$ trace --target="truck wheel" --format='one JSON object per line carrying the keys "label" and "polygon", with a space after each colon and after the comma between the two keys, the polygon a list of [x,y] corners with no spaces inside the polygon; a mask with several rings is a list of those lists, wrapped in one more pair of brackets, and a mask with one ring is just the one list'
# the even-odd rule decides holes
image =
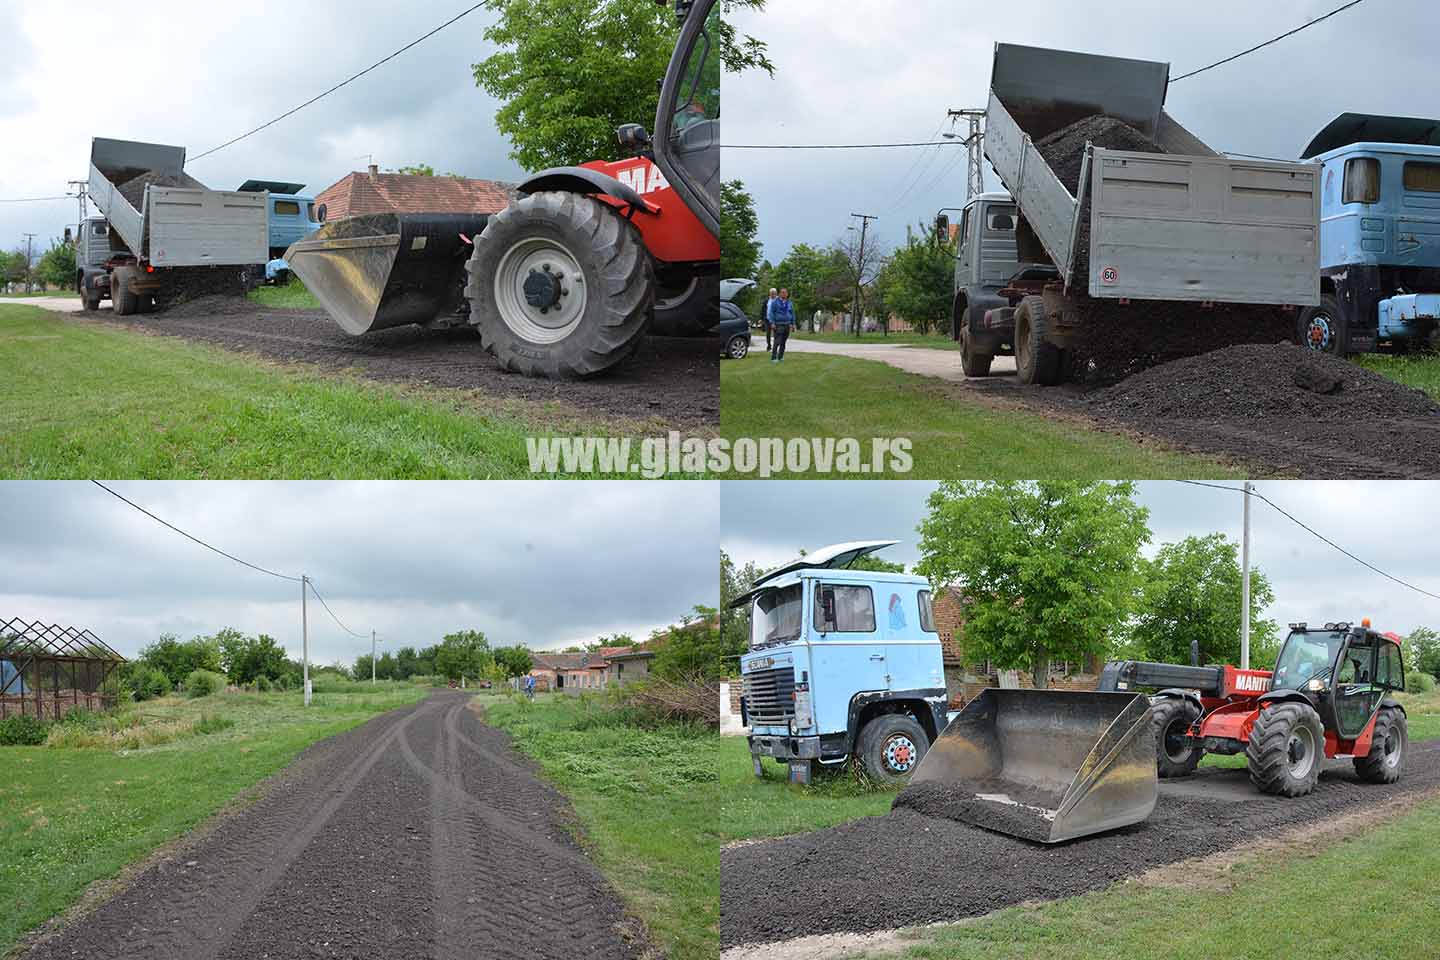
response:
{"label": "truck wheel", "polygon": [[124,316],[136,313],[139,308],[139,297],[131,290],[130,283],[137,276],[137,272],[133,267],[122,266],[114,269],[111,279],[111,289],[113,310],[115,314]]}
{"label": "truck wheel", "polygon": [[1261,792],[1289,797],[1303,796],[1314,790],[1324,759],[1324,729],[1318,714],[1309,704],[1286,702],[1271,706],[1262,707],[1253,725],[1246,748],[1247,769],[1252,782]]}
{"label": "truck wheel", "polygon": [[1151,707],[1151,719],[1156,741],[1158,775],[1163,778],[1176,778],[1188,776],[1193,773],[1203,755],[1203,749],[1188,738],[1188,730],[1201,713],[1192,701],[1176,697],[1167,697]]}
{"label": "truck wheel", "polygon": [[80,292],[81,296],[83,309],[88,312],[98,311],[101,301],[100,296],[82,287]]}
{"label": "truck wheel", "polygon": [[1297,343],[1316,352],[1328,353],[1343,357],[1349,353],[1349,337],[1348,322],[1337,298],[1331,294],[1322,294],[1320,304],[1301,311],[1297,321]]}
{"label": "truck wheel", "polygon": [[592,198],[567,192],[542,192],[525,197],[491,219],[475,243],[466,291],[471,307],[471,322],[479,327],[485,348],[508,370],[532,376],[576,378],[602,373],[634,354],[644,336],[653,304],[655,283],[653,265],[637,229],[612,208]]}
{"label": "truck wheel", "polygon": [[861,731],[857,739],[857,752],[862,766],[869,777],[878,783],[890,785],[904,783],[928,750],[929,741],[924,729],[913,717],[903,714],[887,714],[873,719]]}
{"label": "truck wheel", "polygon": [[1052,386],[1059,383],[1063,369],[1062,352],[1059,347],[1048,341],[1048,325],[1043,298],[1033,295],[1024,297],[1015,315],[1016,330],[1015,335],[1016,361],[1019,382],[1028,385]]}
{"label": "truck wheel", "polygon": [[1397,708],[1388,707],[1379,709],[1375,722],[1370,752],[1366,757],[1355,757],[1352,761],[1357,774],[1362,781],[1369,783],[1392,783],[1399,780],[1403,770],[1408,739],[1408,726],[1405,713]]}
{"label": "truck wheel", "polygon": [[653,322],[650,331],[653,335],[670,336],[700,336],[712,329],[719,320],[719,276],[690,276],[672,285],[660,283],[657,288]]}
{"label": "truck wheel", "polygon": [[968,307],[962,314],[960,338],[962,370],[967,377],[984,377],[989,375],[994,354],[987,354],[977,351],[973,345],[969,330],[970,311]]}

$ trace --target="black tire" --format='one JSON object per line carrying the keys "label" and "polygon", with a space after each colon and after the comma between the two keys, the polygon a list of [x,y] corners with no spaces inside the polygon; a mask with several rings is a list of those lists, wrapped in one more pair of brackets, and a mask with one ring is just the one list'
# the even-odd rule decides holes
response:
{"label": "black tire", "polygon": [[962,370],[967,377],[985,377],[989,375],[994,354],[987,354],[980,352],[973,347],[969,330],[970,311],[967,307],[962,315],[959,341],[961,345],[961,356]]}
{"label": "black tire", "polygon": [[1019,381],[1027,385],[1053,386],[1059,383],[1064,366],[1062,352],[1059,347],[1048,341],[1048,323],[1043,298],[1039,296],[1027,296],[1022,301],[1015,315],[1016,328],[1015,339],[1017,372]]}
{"label": "black tire", "polygon": [[[630,357],[640,345],[651,315],[655,285],[653,265],[637,229],[612,208],[592,198],[567,192],[542,192],[527,196],[492,218],[475,242],[466,291],[471,307],[471,323],[479,328],[484,346],[506,369],[527,375],[554,378],[580,378],[602,373]],[[517,289],[516,279],[523,269],[527,278],[536,277],[553,286],[537,295],[553,296],[556,319],[545,314]],[[576,285],[558,264],[575,263],[583,276],[583,299],[579,307],[565,307]],[[497,290],[505,289],[505,309],[497,301]]]}
{"label": "black tire", "polygon": [[727,344],[724,355],[734,360],[742,360],[748,355],[750,343],[750,337],[749,332],[733,336]]}
{"label": "black tire", "polygon": [[1297,343],[1313,351],[1344,357],[1350,352],[1348,322],[1337,298],[1332,294],[1322,294],[1319,304],[1301,311],[1297,320]]}
{"label": "black tire", "polygon": [[1402,775],[1408,747],[1408,726],[1405,713],[1400,708],[1384,707],[1377,712],[1370,751],[1367,756],[1353,758],[1354,769],[1361,780],[1368,783],[1392,783],[1398,781]]}
{"label": "black tire", "polygon": [[1252,782],[1261,792],[1288,797],[1298,797],[1310,793],[1314,789],[1324,763],[1324,729],[1318,713],[1307,704],[1292,701],[1262,707],[1253,725],[1246,748],[1247,769]]}
{"label": "black tire", "polygon": [[929,739],[923,727],[909,714],[886,714],[871,720],[861,731],[857,739],[857,753],[862,767],[869,778],[881,784],[894,785],[906,782],[928,749]]}
{"label": "black tire", "polygon": [[701,336],[712,330],[719,320],[720,279],[718,275],[690,276],[673,287],[657,282],[654,319],[649,332],[653,335],[686,337]]}
{"label": "black tire", "polygon": [[1177,697],[1168,697],[1151,706],[1151,719],[1156,741],[1157,767],[1159,776],[1163,778],[1178,778],[1192,775],[1204,753],[1203,748],[1188,738],[1187,734],[1191,726],[1200,715],[1200,711],[1192,701]]}
{"label": "black tire", "polygon": [[88,312],[98,311],[102,299],[97,295],[93,295],[88,291],[82,289],[81,296],[83,309]]}
{"label": "black tire", "polygon": [[137,276],[137,272],[133,267],[122,266],[114,269],[111,276],[111,291],[114,314],[125,316],[135,314],[139,309],[139,298],[130,288],[130,281]]}

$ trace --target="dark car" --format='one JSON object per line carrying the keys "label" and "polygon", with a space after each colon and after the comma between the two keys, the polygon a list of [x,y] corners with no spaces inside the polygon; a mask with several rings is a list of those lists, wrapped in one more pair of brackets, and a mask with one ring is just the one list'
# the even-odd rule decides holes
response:
{"label": "dark car", "polygon": [[720,320],[714,329],[720,339],[722,356],[734,359],[744,359],[748,353],[750,342],[750,329],[748,319],[738,306],[728,301],[720,301]]}

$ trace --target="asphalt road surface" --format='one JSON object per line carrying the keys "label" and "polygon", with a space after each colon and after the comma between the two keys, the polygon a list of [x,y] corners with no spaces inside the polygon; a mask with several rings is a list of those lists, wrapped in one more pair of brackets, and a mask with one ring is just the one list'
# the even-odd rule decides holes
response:
{"label": "asphalt road surface", "polygon": [[313,745],[269,783],[259,799],[145,870],[123,891],[23,955],[27,958],[186,960],[282,958],[498,958],[632,958],[645,946],[630,934],[620,901],[562,826],[570,807],[510,748],[508,735],[479,721],[464,693],[439,692],[418,705],[387,713],[353,730]]}

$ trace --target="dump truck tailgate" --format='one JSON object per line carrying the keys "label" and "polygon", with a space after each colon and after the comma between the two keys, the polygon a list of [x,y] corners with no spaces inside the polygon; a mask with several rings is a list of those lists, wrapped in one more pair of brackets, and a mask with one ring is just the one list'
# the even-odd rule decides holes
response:
{"label": "dump truck tailgate", "polygon": [[217,264],[258,264],[268,260],[268,225],[267,194],[150,186],[145,214],[149,232],[149,259],[156,266],[187,266]]}

